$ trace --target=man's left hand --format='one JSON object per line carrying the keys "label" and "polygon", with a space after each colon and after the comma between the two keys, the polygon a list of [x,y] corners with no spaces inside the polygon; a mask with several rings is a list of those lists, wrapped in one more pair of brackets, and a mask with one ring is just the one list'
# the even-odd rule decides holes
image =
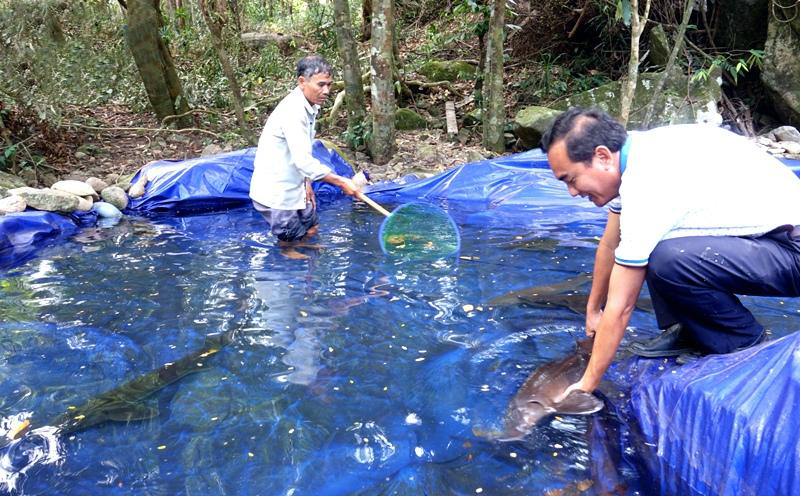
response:
{"label": "man's left hand", "polygon": [[582,385],[582,381],[573,384],[567,387],[563,393],[554,398],[555,403],[559,403],[563,401],[574,391],[591,392],[586,390],[586,388]]}

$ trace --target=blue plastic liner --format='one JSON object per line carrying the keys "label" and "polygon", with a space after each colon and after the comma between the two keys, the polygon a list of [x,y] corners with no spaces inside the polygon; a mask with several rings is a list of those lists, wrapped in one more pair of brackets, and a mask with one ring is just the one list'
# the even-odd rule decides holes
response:
{"label": "blue plastic liner", "polygon": [[46,243],[71,235],[78,229],[76,223],[69,217],[51,212],[29,210],[22,212],[4,215],[0,215],[0,269],[9,268],[34,255],[35,251]]}
{"label": "blue plastic liner", "polygon": [[710,356],[679,368],[674,361],[635,359],[619,366],[634,385],[630,405],[632,415],[637,419],[643,440],[641,447],[647,469],[661,494],[688,495],[727,495],[798,494],[800,487],[800,422],[796,416],[800,397],[800,333],[795,333],[734,354]]}
{"label": "blue plastic liner", "polygon": [[[128,210],[140,213],[154,212],[193,213],[233,208],[251,204],[249,193],[256,148],[249,148],[222,154],[182,161],[164,160],[155,162],[140,170],[133,179],[134,184],[142,173],[146,173],[149,179],[144,196],[131,201]],[[332,168],[336,174],[347,177],[353,177],[353,170],[345,160],[335,151],[327,149],[318,139],[312,146],[312,155],[322,163]],[[344,196],[340,189],[327,183],[315,182],[313,186],[321,204]]]}

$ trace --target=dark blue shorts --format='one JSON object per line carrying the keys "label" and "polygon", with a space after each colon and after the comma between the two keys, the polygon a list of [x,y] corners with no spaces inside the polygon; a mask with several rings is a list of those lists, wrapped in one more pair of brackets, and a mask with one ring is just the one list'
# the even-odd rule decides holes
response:
{"label": "dark blue shorts", "polygon": [[308,231],[312,227],[319,224],[319,216],[314,205],[309,203],[304,210],[284,210],[269,208],[257,202],[253,201],[254,208],[263,216],[270,226],[271,232],[281,241],[295,241],[301,239]]}

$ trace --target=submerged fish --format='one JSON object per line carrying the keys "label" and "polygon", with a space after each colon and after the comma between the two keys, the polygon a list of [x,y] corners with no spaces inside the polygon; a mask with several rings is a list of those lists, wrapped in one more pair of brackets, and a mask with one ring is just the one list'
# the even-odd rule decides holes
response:
{"label": "submerged fish", "polygon": [[[157,405],[146,403],[150,396],[187,375],[202,370],[206,360],[233,341],[235,329],[225,333],[207,336],[201,349],[123,384],[118,387],[94,397],[80,406],[72,407],[51,421],[42,424],[56,427],[59,434],[64,435],[90,427],[107,421],[126,422],[149,419],[159,415]],[[0,440],[1,446],[21,437],[30,430],[32,423],[27,420],[9,432],[5,440]]]}
{"label": "submerged fish", "polygon": [[574,391],[561,401],[555,401],[569,386],[580,380],[587,366],[591,352],[593,339],[589,338],[578,342],[576,351],[561,359],[546,363],[532,372],[512,399],[508,407],[504,423],[504,433],[497,438],[504,441],[517,440],[526,437],[542,419],[553,414],[586,415],[602,410],[603,402],[592,394],[580,391]]}
{"label": "submerged fish", "polygon": [[[555,284],[536,286],[513,291],[504,294],[489,301],[486,306],[502,306],[518,304],[526,304],[539,307],[560,307],[567,308],[578,314],[585,314],[588,298],[588,294],[580,289],[593,278],[590,274],[581,274],[577,276]],[[653,313],[652,301],[648,298],[638,298],[636,305],[637,309]]]}

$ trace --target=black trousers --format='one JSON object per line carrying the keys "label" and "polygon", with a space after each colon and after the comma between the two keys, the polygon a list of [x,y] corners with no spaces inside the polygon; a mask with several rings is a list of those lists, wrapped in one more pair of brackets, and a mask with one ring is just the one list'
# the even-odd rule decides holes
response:
{"label": "black trousers", "polygon": [[680,322],[696,346],[707,353],[728,353],[738,348],[748,346],[758,341],[764,332],[763,327],[735,295],[800,297],[800,229],[787,226],[758,237],[709,236],[676,238],[660,242],[650,256],[647,271],[647,283],[653,302],[659,327],[663,329],[673,324]]}

